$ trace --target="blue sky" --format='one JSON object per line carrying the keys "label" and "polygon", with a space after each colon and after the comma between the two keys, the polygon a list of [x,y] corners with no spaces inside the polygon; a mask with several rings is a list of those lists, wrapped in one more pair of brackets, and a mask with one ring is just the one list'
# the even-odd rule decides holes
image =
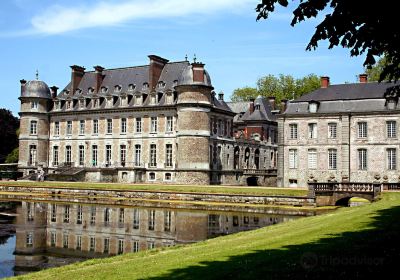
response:
{"label": "blue sky", "polygon": [[356,75],[363,72],[363,57],[350,58],[348,50],[337,48],[329,51],[325,42],[315,51],[304,51],[318,21],[314,19],[300,24],[293,28],[290,24],[292,9],[279,9],[267,20],[256,22],[256,13],[254,9],[260,0],[105,0],[101,1],[89,0],[3,0],[0,15],[0,85],[2,89],[0,108],[8,108],[16,115],[19,110],[20,79],[32,80],[38,68],[40,79],[45,81],[49,86],[56,85],[62,88],[67,84],[71,76],[69,66],[75,64],[86,67],[90,71],[95,64],[110,68],[148,64],[148,54],[155,54],[173,61],[184,60],[186,53],[191,60],[195,53],[199,61],[205,63],[216,91],[224,91],[227,100],[235,88],[255,85],[257,79],[268,74],[291,74],[298,78],[311,73],[330,76],[333,83],[356,82]]}

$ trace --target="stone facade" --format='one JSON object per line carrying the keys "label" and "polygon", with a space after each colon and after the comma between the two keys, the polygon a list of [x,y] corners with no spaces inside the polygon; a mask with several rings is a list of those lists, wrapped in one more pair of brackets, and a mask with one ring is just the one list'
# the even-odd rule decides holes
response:
{"label": "stone facade", "polygon": [[[394,84],[386,83],[380,84],[363,81],[358,84],[328,85],[311,93],[291,102],[285,112],[278,118],[279,136],[279,150],[278,185],[283,187],[294,186],[306,187],[309,181],[325,182],[329,181],[372,182],[376,181],[389,182],[399,182],[400,178],[398,173],[399,163],[398,155],[400,142],[399,138],[400,108],[397,104],[398,96],[389,94],[390,88]],[[312,103],[317,107],[315,111],[312,107]],[[390,105],[393,99],[394,106]]]}
{"label": "stone facade", "polygon": [[[43,168],[47,173],[49,179],[61,179],[114,182],[154,182],[192,184],[244,184],[244,169],[263,170],[260,182],[264,182],[264,177],[275,168],[276,142],[269,132],[277,126],[274,120],[257,119],[250,123],[240,122],[240,126],[233,120],[237,114],[225,102],[221,93],[217,99],[210,78],[202,63],[190,63],[186,61],[170,63],[166,60],[156,56],[150,56],[150,66],[131,67],[116,69],[105,69],[96,65],[94,73],[77,66],[72,66],[72,81],[59,94],[56,87],[49,89],[45,83],[40,81],[21,81],[21,124],[19,168],[28,174]],[[245,131],[248,125],[250,133],[238,135],[238,130]]]}

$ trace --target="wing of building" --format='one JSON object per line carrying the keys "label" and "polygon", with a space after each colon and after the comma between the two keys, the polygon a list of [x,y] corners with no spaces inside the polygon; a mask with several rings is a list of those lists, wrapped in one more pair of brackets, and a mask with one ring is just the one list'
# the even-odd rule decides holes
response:
{"label": "wing of building", "polygon": [[399,127],[400,105],[398,104],[400,83],[374,82],[368,82],[366,74],[361,74],[359,83],[348,84],[330,85],[328,77],[321,77],[321,88],[290,102],[285,112],[278,117],[279,136],[278,185],[283,187],[296,186],[306,187],[309,181],[318,182],[336,181],[341,182],[371,182],[382,180],[388,182],[398,182],[400,178],[398,170],[399,166]]}
{"label": "wing of building", "polygon": [[269,101],[261,97],[246,104],[225,103],[222,93],[215,95],[210,77],[202,63],[185,61],[171,62],[158,56],[149,55],[149,65],[111,69],[95,66],[91,72],[77,65],[71,66],[71,82],[59,92],[57,87],[48,87],[44,82],[36,80],[30,81],[21,80],[21,123],[19,167],[26,174],[35,173],[44,174],[48,179],[67,180],[127,182],[168,182],[190,184],[246,184],[249,178],[262,185],[274,174],[276,163],[276,119]]}

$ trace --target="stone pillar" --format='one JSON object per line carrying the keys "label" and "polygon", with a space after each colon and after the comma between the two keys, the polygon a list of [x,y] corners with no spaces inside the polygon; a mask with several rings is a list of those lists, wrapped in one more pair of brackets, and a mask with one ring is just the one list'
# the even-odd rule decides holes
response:
{"label": "stone pillar", "polygon": [[350,174],[351,174],[350,169],[350,116],[346,115],[342,116],[341,129],[341,167],[342,174],[340,175],[343,177],[338,179],[342,182],[342,178],[347,176],[348,180],[351,181]]}
{"label": "stone pillar", "polygon": [[285,160],[284,154],[284,150],[285,146],[284,145],[284,141],[285,137],[284,132],[285,119],[283,117],[279,117],[281,118],[278,118],[278,153],[277,174],[277,186],[280,187],[285,187],[285,183],[287,179],[286,177],[285,179],[285,163],[284,158]]}

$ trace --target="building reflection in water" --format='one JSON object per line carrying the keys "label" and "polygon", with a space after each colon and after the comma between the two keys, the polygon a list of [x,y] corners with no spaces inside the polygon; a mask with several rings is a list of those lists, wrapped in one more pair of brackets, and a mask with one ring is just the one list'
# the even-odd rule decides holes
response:
{"label": "building reflection in water", "polygon": [[101,257],[162,247],[195,242],[222,235],[258,228],[277,223],[294,218],[289,216],[267,216],[263,214],[256,214],[228,212],[213,213],[196,211],[155,208],[143,208],[121,207],[103,205],[55,204],[36,202],[22,202],[17,210],[16,230],[15,269],[16,275],[29,271],[58,266],[90,258]]}

